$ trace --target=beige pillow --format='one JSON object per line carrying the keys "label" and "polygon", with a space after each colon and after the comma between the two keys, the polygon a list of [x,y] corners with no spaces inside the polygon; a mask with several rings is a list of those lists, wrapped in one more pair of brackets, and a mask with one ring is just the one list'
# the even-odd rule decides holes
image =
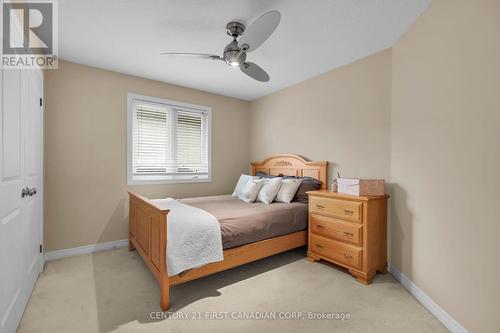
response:
{"label": "beige pillow", "polygon": [[255,201],[259,192],[259,191],[263,185],[265,180],[263,179],[249,179],[245,185],[242,189],[239,196],[238,197],[239,199],[245,202],[250,203]]}
{"label": "beige pillow", "polygon": [[271,179],[266,179],[263,185],[258,194],[257,199],[257,200],[266,204],[270,204],[275,198],[278,193],[281,186],[282,180],[281,178],[273,178]]}
{"label": "beige pillow", "polygon": [[294,197],[302,181],[302,179],[282,179],[282,183],[278,193],[276,196],[275,201],[278,202],[290,203]]}

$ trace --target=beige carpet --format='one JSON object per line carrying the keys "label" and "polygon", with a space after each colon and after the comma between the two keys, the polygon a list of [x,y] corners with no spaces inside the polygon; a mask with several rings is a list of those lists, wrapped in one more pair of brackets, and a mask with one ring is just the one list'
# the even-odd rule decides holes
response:
{"label": "beige carpet", "polygon": [[[58,332],[202,332],[440,332],[447,332],[444,326],[436,319],[396,282],[390,274],[378,275],[370,286],[364,286],[340,269],[328,264],[308,262],[302,249],[282,254],[175,287],[171,291],[171,313],[168,319],[152,319],[150,314],[159,312],[159,287],[152,275],[137,255],[124,249],[109,251],[48,262],[37,283],[19,328],[19,332],[53,333]],[[345,320],[331,319],[311,320],[306,317],[311,313],[318,315],[330,313],[334,316],[351,316]],[[240,316],[255,317],[276,316],[276,319],[242,320]],[[204,319],[214,312],[227,319]],[[291,317],[295,314],[297,319],[282,319]]]}

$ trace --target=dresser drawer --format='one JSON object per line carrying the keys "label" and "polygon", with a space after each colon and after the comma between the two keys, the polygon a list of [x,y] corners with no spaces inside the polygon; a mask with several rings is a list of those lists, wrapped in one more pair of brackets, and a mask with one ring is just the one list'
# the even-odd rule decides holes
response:
{"label": "dresser drawer", "polygon": [[362,245],[362,225],[358,223],[347,222],[333,218],[314,214],[310,214],[311,224],[311,232],[319,235],[351,243],[355,245]]}
{"label": "dresser drawer", "polygon": [[357,222],[361,222],[361,213],[362,203],[360,202],[341,200],[313,196],[309,198],[310,204],[310,210],[311,212],[340,218]]}
{"label": "dresser drawer", "polygon": [[362,249],[354,246],[337,241],[332,240],[319,236],[311,235],[310,251],[324,257],[330,259],[335,262],[341,264],[357,269],[361,269],[362,263]]}

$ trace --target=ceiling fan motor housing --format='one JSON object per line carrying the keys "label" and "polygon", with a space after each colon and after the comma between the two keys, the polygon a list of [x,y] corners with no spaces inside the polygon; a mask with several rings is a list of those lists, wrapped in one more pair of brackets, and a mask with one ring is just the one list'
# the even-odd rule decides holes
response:
{"label": "ceiling fan motor housing", "polygon": [[237,67],[245,63],[246,58],[246,54],[245,50],[239,47],[237,42],[238,41],[234,40],[226,46],[224,50],[223,57],[226,63],[230,65],[230,66]]}

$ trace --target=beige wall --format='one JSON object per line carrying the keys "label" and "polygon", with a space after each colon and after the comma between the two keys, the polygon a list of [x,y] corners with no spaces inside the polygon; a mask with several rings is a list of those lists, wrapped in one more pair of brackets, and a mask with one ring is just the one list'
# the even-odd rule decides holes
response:
{"label": "beige wall", "polygon": [[392,224],[392,263],[467,329],[471,332],[500,332],[500,241],[500,219],[497,211],[500,206],[500,138],[500,2],[496,0],[435,0],[393,49],[393,91],[391,151],[391,179],[394,184]]}
{"label": "beige wall", "polygon": [[386,50],[379,53],[308,80],[252,102],[251,133],[251,158],[255,160],[277,153],[294,153],[302,155],[311,160],[327,160],[334,164],[329,173],[329,183],[333,181],[332,174],[338,170],[342,176],[372,177],[389,178],[390,151],[391,60],[391,50]]}
{"label": "beige wall", "polygon": [[[45,226],[44,231],[45,249],[49,251],[128,238],[127,190],[131,189],[151,197],[182,197],[230,193],[240,173],[249,170],[249,103],[231,98],[71,63],[60,61],[58,70],[46,70],[45,87]],[[213,159],[212,183],[182,184],[126,187],[126,104],[127,92],[131,92],[212,107]]]}

